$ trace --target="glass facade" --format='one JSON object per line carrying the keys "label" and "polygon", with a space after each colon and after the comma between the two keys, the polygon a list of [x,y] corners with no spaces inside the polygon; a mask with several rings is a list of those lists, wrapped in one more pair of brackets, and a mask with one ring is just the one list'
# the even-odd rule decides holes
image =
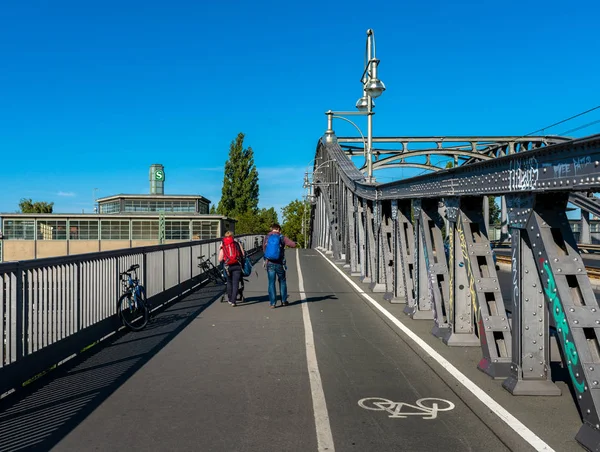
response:
{"label": "glass facade", "polygon": [[67,240],[67,224],[66,220],[49,220],[37,220],[37,240]]}
{"label": "glass facade", "polygon": [[35,220],[31,219],[25,220],[19,220],[5,219],[3,222],[3,233],[5,239],[21,240],[35,240]]}
{"label": "glass facade", "polygon": [[196,213],[196,200],[124,200],[124,212],[156,212],[160,211],[169,212]]}
{"label": "glass facade", "polygon": [[167,220],[165,223],[165,240],[190,240],[190,220],[182,220],[175,221],[171,220]]}
{"label": "glass facade", "polygon": [[158,240],[159,236],[159,224],[158,220],[132,220],[132,239],[137,240]]}
{"label": "glass facade", "polygon": [[[109,219],[91,220],[74,218],[74,219],[53,220],[45,218],[33,219],[6,219],[2,221],[3,238],[7,240],[136,240],[148,240],[159,241],[159,219]],[[217,238],[219,233],[219,226],[222,220],[196,220],[189,218],[183,219],[165,219],[165,240],[199,240]]]}
{"label": "glass facade", "polygon": [[218,234],[219,220],[192,220],[192,240],[200,240],[213,238],[217,238]]}
{"label": "glass facade", "polygon": [[120,201],[116,200],[118,201],[113,201],[105,203],[102,203],[99,205],[100,209],[100,213],[105,214],[112,213],[116,213],[120,212]]}
{"label": "glass facade", "polygon": [[69,225],[69,240],[98,240],[99,236],[99,222],[96,220],[70,220]]}
{"label": "glass facade", "polygon": [[101,240],[129,240],[129,228],[130,220],[101,220]]}

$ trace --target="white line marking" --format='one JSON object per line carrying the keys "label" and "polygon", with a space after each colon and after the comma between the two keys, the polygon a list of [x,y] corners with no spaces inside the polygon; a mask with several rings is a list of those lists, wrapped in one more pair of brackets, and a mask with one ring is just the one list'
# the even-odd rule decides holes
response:
{"label": "white line marking", "polygon": [[326,451],[333,452],[335,451],[326,402],[322,385],[316,354],[311,320],[305,294],[302,274],[300,265],[299,250],[296,252],[298,272],[300,297],[302,301],[302,307],[305,336],[307,362],[312,398],[318,447],[318,451]]}
{"label": "white line marking", "polygon": [[552,448],[487,394],[473,382],[437,352],[405,325],[365,292],[340,269],[320,251],[317,250],[356,290],[361,295],[383,314],[439,364],[462,384],[467,389],[528,443],[537,451],[551,452],[555,452]]}

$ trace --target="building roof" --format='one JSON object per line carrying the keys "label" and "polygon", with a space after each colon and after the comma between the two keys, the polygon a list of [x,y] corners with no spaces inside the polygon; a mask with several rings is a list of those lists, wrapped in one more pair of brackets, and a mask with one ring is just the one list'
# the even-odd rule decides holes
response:
{"label": "building roof", "polygon": [[[16,219],[20,218],[24,219],[31,218],[54,219],[74,218],[83,219],[109,219],[113,220],[118,219],[132,218],[147,219],[158,219],[160,212],[124,212],[122,213],[101,214],[91,213],[53,213],[49,214],[35,213],[0,213],[0,217],[4,219]],[[201,214],[190,212],[164,212],[165,219],[174,218],[192,219],[203,220],[219,219],[237,221],[226,216],[214,214]]]}
{"label": "building roof", "polygon": [[211,204],[211,201],[204,197],[200,195],[169,195],[147,194],[119,194],[97,199],[97,203],[120,199],[147,199],[166,200],[164,199],[172,200],[176,200],[178,199],[183,200],[198,199]]}

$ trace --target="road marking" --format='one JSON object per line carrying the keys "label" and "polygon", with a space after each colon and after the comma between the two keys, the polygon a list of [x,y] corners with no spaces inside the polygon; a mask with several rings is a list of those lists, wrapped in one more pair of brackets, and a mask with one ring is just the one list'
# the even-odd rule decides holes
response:
{"label": "road marking", "polygon": [[552,452],[555,451],[532,431],[511,414],[442,356],[392,314],[366,293],[348,276],[333,262],[326,257],[321,251],[317,250],[333,268],[337,270],[356,290],[361,295],[383,314],[432,358],[454,377],[460,383],[492,411],[511,428],[537,451]]}
{"label": "road marking", "polygon": [[[441,411],[449,411],[455,408],[454,404],[448,400],[437,398],[423,398],[416,401],[416,405],[400,402],[394,402],[384,398],[374,397],[362,399],[358,401],[359,406],[365,409],[375,411],[385,411],[389,413],[389,418],[396,418],[405,419],[409,416],[422,416],[423,419],[431,420],[437,418],[437,413]],[[403,408],[409,409],[403,412]]]}
{"label": "road marking", "polygon": [[298,249],[296,253],[298,270],[299,286],[299,294],[302,301],[302,307],[304,327],[308,370],[311,390],[316,431],[318,446],[318,451],[326,451],[333,452],[335,449],[332,435],[327,407],[318,365],[311,321],[305,293]]}

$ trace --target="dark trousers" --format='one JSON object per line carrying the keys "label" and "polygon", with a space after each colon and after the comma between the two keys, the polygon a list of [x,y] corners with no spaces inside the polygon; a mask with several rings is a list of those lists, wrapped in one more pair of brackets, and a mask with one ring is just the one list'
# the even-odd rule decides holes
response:
{"label": "dark trousers", "polygon": [[227,277],[227,286],[228,302],[235,304],[237,299],[239,284],[240,280],[242,276],[242,270],[239,264],[230,265]]}

